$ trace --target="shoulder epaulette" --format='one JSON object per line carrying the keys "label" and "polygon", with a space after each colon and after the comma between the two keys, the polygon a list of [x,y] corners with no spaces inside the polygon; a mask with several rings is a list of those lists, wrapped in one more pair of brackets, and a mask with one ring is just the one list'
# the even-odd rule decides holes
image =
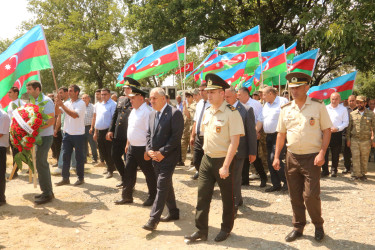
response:
{"label": "shoulder epaulette", "polygon": [[313,98],[311,98],[311,100],[317,102],[322,103],[324,101],[319,99]]}
{"label": "shoulder epaulette", "polygon": [[291,102],[289,102],[285,104],[280,107],[283,108],[291,104]]}
{"label": "shoulder epaulette", "polygon": [[227,108],[228,107],[233,111],[238,110],[236,108],[229,104],[227,104]]}

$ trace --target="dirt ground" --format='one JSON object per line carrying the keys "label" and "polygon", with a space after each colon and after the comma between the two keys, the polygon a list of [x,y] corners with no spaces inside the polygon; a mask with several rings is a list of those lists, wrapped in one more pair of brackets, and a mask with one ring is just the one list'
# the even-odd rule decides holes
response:
{"label": "dirt ground", "polygon": [[[216,186],[211,207],[209,222],[210,227],[208,242],[185,245],[183,235],[195,232],[194,219],[197,191],[197,182],[190,179],[193,173],[186,167],[176,169],[173,180],[180,214],[180,221],[159,224],[156,231],[150,233],[140,228],[148,221],[150,209],[141,205],[146,198],[147,189],[143,174],[139,171],[134,196],[134,204],[117,206],[113,202],[121,197],[121,190],[114,187],[120,180],[118,173],[111,179],[103,179],[103,167],[93,167],[90,163],[85,166],[85,184],[78,187],[70,186],[54,187],[55,199],[50,203],[42,205],[33,205],[34,195],[40,193],[39,185],[36,189],[28,181],[28,175],[23,172],[18,178],[8,182],[6,192],[7,204],[0,207],[0,248],[21,249],[45,249],[50,248],[73,249],[197,249],[310,249],[314,248],[327,249],[375,249],[375,201],[374,197],[375,177],[375,165],[372,161],[369,166],[369,178],[367,182],[350,182],[349,177],[341,175],[342,165],[337,178],[324,178],[321,182],[323,215],[326,238],[320,243],[315,242],[313,224],[307,223],[303,238],[291,243],[285,242],[284,238],[291,230],[292,213],[288,194],[284,192],[265,193],[263,188],[259,188],[259,180],[252,181],[250,186],[243,188],[244,204],[240,209],[230,237],[225,242],[217,243],[213,240],[220,228],[222,207],[219,190]],[[58,182],[61,177],[52,176],[52,183]],[[76,176],[72,171],[71,182],[75,182]],[[56,162],[50,157],[51,164]],[[11,171],[9,163],[7,173]],[[12,159],[9,155],[8,162]]]}

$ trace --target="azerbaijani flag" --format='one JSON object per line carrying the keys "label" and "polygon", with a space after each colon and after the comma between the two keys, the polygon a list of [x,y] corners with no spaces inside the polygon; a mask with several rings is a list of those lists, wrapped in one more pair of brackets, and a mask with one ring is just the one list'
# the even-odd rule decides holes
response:
{"label": "azerbaijani flag", "polygon": [[243,76],[245,73],[245,68],[247,63],[248,62],[244,61],[229,69],[215,73],[215,74],[219,76],[223,79],[230,85],[234,86],[238,84],[241,80]]}
{"label": "azerbaijani flag", "polygon": [[128,76],[134,73],[135,72],[137,67],[141,62],[144,58],[150,55],[154,52],[153,47],[153,45],[150,45],[142,49],[132,56],[128,61],[122,70],[117,79],[120,81],[117,85],[118,86],[123,84],[124,83],[123,78],[124,80],[124,77]]}
{"label": "azerbaijani flag", "polygon": [[254,78],[255,77],[259,82],[262,74],[263,74],[263,80],[269,78],[280,75],[282,73],[287,71],[287,65],[285,49],[285,45],[282,45],[274,51],[272,55],[255,70]]}
{"label": "azerbaijani flag", "polygon": [[179,60],[185,60],[186,50],[186,37],[183,38],[178,41],[177,40],[177,44],[178,50]]}
{"label": "azerbaijani flag", "polygon": [[319,51],[319,49],[315,49],[315,50],[308,51],[302,54],[297,56],[293,59],[293,63],[291,67],[288,70],[291,72],[300,72],[305,73],[311,76],[312,76],[314,71]]}
{"label": "azerbaijani flag", "polygon": [[[19,99],[25,92],[26,94],[26,84],[30,81],[35,80],[40,81],[40,78],[39,71],[33,71],[28,74],[22,76],[18,79],[15,82],[12,87],[17,87],[19,90]],[[7,94],[0,100],[0,106],[5,110],[7,110],[9,103],[12,101]]]}
{"label": "azerbaijani flag", "polygon": [[250,51],[254,51],[259,52],[260,50],[260,30],[259,25],[249,30],[236,35],[229,38],[222,42],[218,45],[217,49],[228,52],[233,53],[240,53]]}
{"label": "azerbaijani flag", "polygon": [[179,74],[185,72],[193,71],[194,67],[194,66],[193,62],[191,62],[187,64],[182,68],[181,68],[175,72],[175,74]]}
{"label": "azerbaijani flag", "polygon": [[31,72],[49,68],[53,68],[48,48],[43,29],[41,25],[38,25],[34,27],[24,35],[11,44],[7,50],[0,55],[0,100],[4,97],[12,86],[23,76],[28,74]]}
{"label": "azerbaijani flag", "polygon": [[326,105],[330,103],[330,97],[332,93],[337,92],[340,94],[342,100],[346,100],[352,93],[355,80],[357,72],[356,71],[349,74],[336,78],[331,81],[318,86],[311,87],[307,93],[309,97],[318,99],[323,100]]}
{"label": "azerbaijani flag", "polygon": [[291,60],[290,61],[294,59],[296,51],[297,41],[297,39],[293,44],[286,49],[286,56],[287,60]]}
{"label": "azerbaijani flag", "polygon": [[167,72],[172,69],[177,68],[179,65],[177,47],[177,43],[173,43],[153,53],[142,60],[136,68],[135,72],[127,76],[137,80],[154,75],[165,72]]}
{"label": "azerbaijani flag", "polygon": [[[188,79],[191,75],[197,73],[195,72],[199,72],[204,68],[204,64],[214,59],[219,56],[218,53],[217,49],[215,47],[215,49],[210,52],[210,53],[192,72],[187,75],[185,79]],[[194,79],[195,81],[197,80],[195,79]]]}

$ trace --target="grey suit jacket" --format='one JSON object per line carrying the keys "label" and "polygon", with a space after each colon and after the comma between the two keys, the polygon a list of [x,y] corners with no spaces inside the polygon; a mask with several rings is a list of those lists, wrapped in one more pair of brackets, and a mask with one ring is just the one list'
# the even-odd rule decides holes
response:
{"label": "grey suit jacket", "polygon": [[241,137],[240,140],[237,153],[236,156],[240,158],[248,158],[249,155],[256,155],[257,153],[257,139],[255,125],[255,118],[254,114],[253,109],[252,107],[248,107],[243,105],[238,101],[236,107],[240,114],[242,118],[245,130],[245,136]]}

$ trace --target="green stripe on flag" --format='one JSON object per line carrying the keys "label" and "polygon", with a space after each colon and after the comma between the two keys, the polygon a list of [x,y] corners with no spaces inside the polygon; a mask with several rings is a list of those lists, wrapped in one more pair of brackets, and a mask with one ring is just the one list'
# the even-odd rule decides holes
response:
{"label": "green stripe on flag", "polygon": [[129,76],[136,80],[140,80],[140,79],[154,75],[161,73],[166,72],[179,66],[178,61],[179,60],[176,60],[159,66],[148,69],[147,70],[136,73],[131,76]]}
{"label": "green stripe on flag", "polygon": [[[347,100],[350,95],[352,95],[352,90],[344,90],[346,91],[338,92],[340,94],[341,98],[341,100]],[[324,99],[325,106],[326,105],[330,104],[330,98],[326,98],[328,99]]]}
{"label": "green stripe on flag", "polygon": [[299,72],[307,74],[311,76],[312,75],[312,71],[300,69],[297,68],[292,71],[290,72]]}
{"label": "green stripe on flag", "polygon": [[286,63],[283,63],[275,67],[273,67],[263,72],[263,79],[271,78],[272,77],[277,76],[286,71],[287,71],[287,68]]}
{"label": "green stripe on flag", "polygon": [[231,53],[240,53],[252,51],[260,51],[259,43],[258,42],[254,42],[247,45],[243,45],[238,47],[238,46],[220,47],[218,47],[219,50],[224,51]]}

